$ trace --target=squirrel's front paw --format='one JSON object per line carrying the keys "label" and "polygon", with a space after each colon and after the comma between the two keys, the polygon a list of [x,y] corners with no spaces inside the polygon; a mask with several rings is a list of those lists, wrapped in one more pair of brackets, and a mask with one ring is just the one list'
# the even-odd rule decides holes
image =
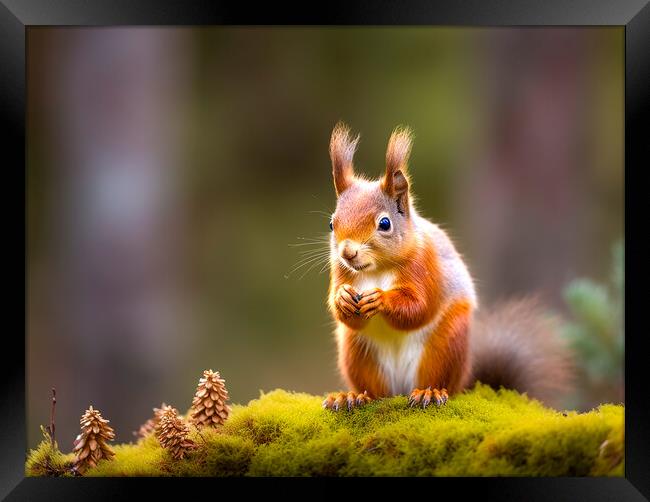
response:
{"label": "squirrel's front paw", "polygon": [[344,284],[339,287],[337,291],[335,300],[337,306],[346,317],[357,316],[361,315],[358,303],[360,296],[354,288],[348,284]]}
{"label": "squirrel's front paw", "polygon": [[338,411],[344,407],[349,411],[356,407],[362,406],[372,400],[366,390],[362,393],[356,393],[351,391],[346,393],[347,392],[330,393],[325,399],[322,404],[323,408]]}
{"label": "squirrel's front paw", "polygon": [[428,387],[427,389],[421,390],[416,388],[411,393],[409,397],[409,404],[411,407],[421,405],[425,408],[432,403],[434,403],[439,406],[446,404],[449,397],[446,388],[439,389]]}
{"label": "squirrel's front paw", "polygon": [[360,295],[361,297],[358,303],[359,315],[365,319],[369,319],[381,311],[383,307],[383,290],[377,288],[365,291]]}

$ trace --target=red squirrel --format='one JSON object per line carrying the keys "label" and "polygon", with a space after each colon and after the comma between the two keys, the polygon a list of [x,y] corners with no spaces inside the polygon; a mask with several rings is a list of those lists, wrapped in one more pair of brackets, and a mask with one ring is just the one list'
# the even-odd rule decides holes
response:
{"label": "red squirrel", "polygon": [[331,135],[330,152],[337,203],[330,222],[330,281],[328,305],[335,320],[339,369],[350,390],[328,394],[322,407],[333,410],[350,409],[381,397],[407,395],[411,406],[444,405],[450,397],[471,386],[478,380],[498,388],[502,385],[550,402],[568,383],[570,371],[566,350],[556,332],[553,319],[548,318],[533,299],[511,301],[483,316],[475,316],[478,304],[473,280],[462,258],[445,232],[436,225],[418,214],[411,192],[408,165],[412,141],[410,128],[397,127],[388,141],[385,172],[379,180],[369,180],[355,174],[352,160],[360,137],[352,138],[346,125],[338,122]]}

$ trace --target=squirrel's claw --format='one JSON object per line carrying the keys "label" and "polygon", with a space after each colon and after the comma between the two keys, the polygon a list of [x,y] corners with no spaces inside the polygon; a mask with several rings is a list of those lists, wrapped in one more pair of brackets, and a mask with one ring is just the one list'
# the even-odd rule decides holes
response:
{"label": "squirrel's claw", "polygon": [[442,405],[443,401],[441,393],[438,389],[434,389],[433,397],[434,397],[435,402],[438,407]]}
{"label": "squirrel's claw", "polygon": [[347,409],[347,411],[351,411],[356,407],[362,406],[371,401],[371,399],[366,390],[362,393],[358,393],[351,391],[347,392],[330,393],[323,401],[322,406],[325,409],[329,409],[334,411],[338,411],[342,409]]}
{"label": "squirrel's claw", "polygon": [[322,404],[322,407],[326,409],[330,409],[334,406],[335,397],[333,394],[329,394],[324,400]]}
{"label": "squirrel's claw", "polygon": [[421,401],[422,396],[424,392],[425,391],[415,388],[411,393],[409,397],[409,406],[412,407],[418,405]]}
{"label": "squirrel's claw", "polygon": [[367,390],[366,389],[363,393],[359,394],[356,398],[356,405],[359,406],[366,404],[372,400],[368,394]]}
{"label": "squirrel's claw", "polygon": [[424,391],[422,398],[422,407],[425,408],[430,404],[432,399],[433,393],[430,387]]}
{"label": "squirrel's claw", "polygon": [[354,408],[356,400],[356,396],[354,392],[350,391],[347,395],[346,399],[347,405],[347,410],[350,411]]}
{"label": "squirrel's claw", "polygon": [[408,400],[409,407],[413,407],[418,405],[422,405],[422,408],[427,408],[431,403],[435,403],[438,407],[447,403],[448,399],[448,394],[446,389],[439,389],[428,387],[427,389],[421,390],[416,388],[411,393]]}

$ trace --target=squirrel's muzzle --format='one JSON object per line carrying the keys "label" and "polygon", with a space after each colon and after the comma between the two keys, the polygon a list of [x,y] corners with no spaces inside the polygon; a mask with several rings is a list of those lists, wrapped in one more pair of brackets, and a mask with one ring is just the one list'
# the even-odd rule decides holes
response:
{"label": "squirrel's muzzle", "polygon": [[348,240],[344,240],[339,247],[339,252],[342,257],[347,260],[352,260],[357,257],[360,246],[358,244]]}

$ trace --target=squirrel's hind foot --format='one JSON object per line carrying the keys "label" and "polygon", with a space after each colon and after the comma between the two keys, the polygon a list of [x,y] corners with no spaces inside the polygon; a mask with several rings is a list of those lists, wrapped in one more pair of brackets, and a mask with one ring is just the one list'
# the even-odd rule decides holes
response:
{"label": "squirrel's hind foot", "polygon": [[439,389],[428,387],[427,389],[421,390],[417,388],[411,392],[408,402],[410,407],[418,406],[421,405],[424,409],[431,404],[436,404],[438,407],[447,403],[449,397],[446,388]]}
{"label": "squirrel's hind foot", "polygon": [[350,412],[354,407],[359,407],[364,405],[372,400],[366,390],[362,393],[358,393],[351,391],[349,392],[344,392],[330,393],[325,399],[322,404],[323,408],[338,411],[342,409],[346,409]]}

